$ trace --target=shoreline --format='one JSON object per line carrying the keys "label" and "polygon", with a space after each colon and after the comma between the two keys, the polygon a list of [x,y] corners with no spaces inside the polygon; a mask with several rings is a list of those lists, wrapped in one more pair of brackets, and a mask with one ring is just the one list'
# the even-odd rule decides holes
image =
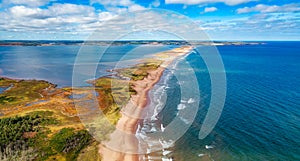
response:
{"label": "shoreline", "polygon": [[[0,106],[0,114],[1,118],[5,118],[20,115],[24,115],[30,112],[37,111],[52,111],[60,117],[64,117],[69,121],[64,122],[64,125],[51,127],[53,134],[66,127],[73,127],[77,129],[90,130],[85,128],[80,116],[81,112],[85,113],[94,112],[86,108],[79,109],[74,106],[74,102],[80,102],[81,99],[92,99],[94,95],[89,90],[94,89],[97,93],[96,97],[99,104],[100,109],[104,111],[106,110],[109,115],[110,123],[116,126],[117,130],[106,135],[110,138],[118,138],[109,140],[113,141],[97,144],[97,155],[102,155],[104,160],[111,160],[113,157],[120,160],[128,160],[135,161],[140,160],[140,150],[138,146],[138,141],[135,135],[140,121],[145,108],[148,104],[150,100],[149,91],[160,81],[165,70],[170,64],[179,58],[189,53],[194,48],[190,45],[181,47],[152,54],[151,58],[140,59],[136,64],[129,67],[122,68],[111,71],[115,77],[111,76],[104,76],[88,82],[94,87],[83,87],[73,88],[68,86],[62,87],[58,87],[57,85],[45,80],[33,79],[17,79],[1,76],[2,81],[0,86],[7,87],[13,84],[13,88],[0,95],[3,96]],[[72,99],[72,95],[81,95],[85,94],[84,98],[78,98]],[[118,103],[122,103],[121,107],[125,107],[121,111],[117,108]],[[112,81],[116,81],[116,86],[111,86]],[[117,150],[120,146],[124,150],[120,152]],[[129,85],[129,89],[121,88]],[[20,91],[28,91],[21,94]],[[114,96],[114,92],[119,93]],[[150,107],[149,110],[155,110]],[[117,98],[118,101],[113,100]],[[88,119],[93,118],[89,116]],[[70,123],[73,125],[68,125]]]}
{"label": "shoreline", "polygon": [[102,157],[103,161],[117,160],[132,161],[138,161],[141,156],[139,154],[141,151],[138,146],[138,141],[135,137],[136,131],[137,133],[138,123],[142,120],[142,112],[149,102],[149,97],[148,93],[161,78],[165,70],[174,60],[191,52],[194,47],[188,46],[177,48],[172,50],[156,54],[154,55],[158,57],[162,57],[163,61],[157,69],[147,71],[148,75],[141,80],[134,81],[132,80],[129,82],[132,83],[132,87],[137,93],[131,96],[129,102],[122,108],[121,113],[121,117],[118,121],[116,125],[116,129],[110,136],[110,140],[104,143],[104,145],[100,145],[99,152]]}

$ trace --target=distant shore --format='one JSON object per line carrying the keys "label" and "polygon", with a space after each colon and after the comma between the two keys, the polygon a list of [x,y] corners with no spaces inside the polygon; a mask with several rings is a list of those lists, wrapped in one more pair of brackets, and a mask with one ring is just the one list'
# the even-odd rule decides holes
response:
{"label": "distant shore", "polygon": [[213,46],[234,45],[254,45],[265,44],[265,42],[245,41],[191,41],[169,40],[159,41],[153,40],[139,40],[117,41],[85,41],[79,40],[73,41],[69,40],[63,41],[65,40],[42,40],[38,41],[8,40],[3,40],[1,41],[0,42],[0,46],[64,46],[71,45],[75,46],[88,45],[114,45],[118,46],[125,45],[181,45],[179,46],[185,45],[189,45],[198,46],[196,45]]}

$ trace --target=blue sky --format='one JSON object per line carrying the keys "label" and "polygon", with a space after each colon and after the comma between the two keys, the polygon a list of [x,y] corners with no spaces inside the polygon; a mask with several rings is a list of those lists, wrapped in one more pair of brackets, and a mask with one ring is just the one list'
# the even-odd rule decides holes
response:
{"label": "blue sky", "polygon": [[[120,15],[126,15],[127,12],[134,12],[152,9],[162,9],[174,12],[178,15],[184,15],[192,21],[208,35],[213,40],[300,40],[300,2],[296,0],[117,0],[33,0],[0,0],[0,40],[46,40],[50,39],[71,40],[86,40],[94,30],[100,28],[107,28],[102,32],[111,33],[118,33],[121,29],[117,26],[123,24],[126,18],[115,21],[111,21]],[[159,14],[148,18],[156,25],[148,23],[148,29],[152,27],[165,25],[170,19],[161,19]],[[151,39],[147,33],[141,36],[146,39]],[[113,22],[115,27],[107,25]],[[174,30],[178,30],[178,26],[173,26]],[[176,17],[172,19],[176,22]],[[130,24],[134,26],[139,24]]]}

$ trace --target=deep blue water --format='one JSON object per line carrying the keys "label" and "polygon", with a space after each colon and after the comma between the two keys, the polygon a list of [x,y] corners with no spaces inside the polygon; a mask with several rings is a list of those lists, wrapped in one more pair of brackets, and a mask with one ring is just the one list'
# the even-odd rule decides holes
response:
{"label": "deep blue water", "polygon": [[[202,96],[202,100],[197,117],[188,132],[176,143],[175,150],[175,160],[222,160],[226,161],[237,160],[274,160],[289,161],[300,160],[300,63],[300,42],[269,42],[264,45],[238,46],[220,46],[218,49],[222,57],[226,72],[227,80],[227,93],[225,106],[218,123],[210,135],[203,140],[198,140],[198,135],[200,127],[207,110],[210,99],[210,79],[207,70],[203,61],[197,54],[191,54],[187,59],[195,69]],[[167,105],[162,116],[165,122],[176,110],[177,106],[171,103]],[[175,77],[172,83],[174,88],[169,90],[169,94],[176,92],[176,80]],[[213,146],[212,150],[205,148],[205,145]],[[171,102],[176,102],[176,99],[170,98]]]}
{"label": "deep blue water", "polygon": [[[237,160],[272,160],[289,161],[300,160],[300,54],[300,42],[267,42],[267,44],[261,45],[237,46],[219,46],[218,49],[223,59],[227,78],[227,88],[226,103],[220,119],[211,134],[203,140],[198,140],[198,134],[210,100],[210,79],[204,63],[198,54],[191,54],[186,59],[194,69],[197,77],[201,96],[200,107],[194,122],[185,135],[180,139],[176,143],[171,156],[176,160],[192,161],[197,160],[222,160],[226,161]],[[24,47],[14,46],[10,47],[0,47],[0,75],[16,78],[26,78],[45,79],[62,86],[70,86],[72,82],[72,69],[79,47],[75,46]],[[173,77],[169,80],[168,99],[166,105],[159,117],[165,126],[178,112],[177,107],[180,102],[178,98],[180,91],[177,78]],[[108,74],[105,70],[111,68],[126,53],[138,46],[116,46],[108,50],[97,70],[96,76]],[[145,47],[134,51],[125,58],[128,64],[133,63],[136,58],[140,58],[145,53],[157,52],[172,48],[168,46],[163,47]],[[86,52],[87,56],[97,54],[105,49],[104,47],[92,46]],[[206,145],[212,146],[212,149],[205,149]],[[86,79],[91,78],[87,75]]]}

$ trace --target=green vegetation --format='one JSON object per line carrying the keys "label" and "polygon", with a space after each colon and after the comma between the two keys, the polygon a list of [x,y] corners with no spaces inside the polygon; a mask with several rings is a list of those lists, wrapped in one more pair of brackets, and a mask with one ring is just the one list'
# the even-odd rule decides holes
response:
{"label": "green vegetation", "polygon": [[148,74],[148,72],[146,71],[153,70],[154,70],[158,68],[162,62],[163,61],[152,59],[150,59],[145,62],[146,63],[141,63],[129,68],[125,68],[113,70],[117,72],[119,76],[124,77],[126,77],[130,79],[135,81],[144,79]]}
{"label": "green vegetation", "polygon": [[16,97],[10,96],[0,96],[0,104],[7,104],[16,100]]}
{"label": "green vegetation", "polygon": [[[127,104],[132,94],[135,94],[135,92],[131,87],[128,80],[124,80],[113,78],[105,77],[104,77],[97,79],[94,83],[96,92],[99,94],[97,99],[98,99],[99,106],[101,110],[102,110],[106,117],[110,122],[112,124],[116,124],[120,117],[121,117],[120,112],[121,108]],[[104,138],[104,135],[103,137],[100,138]]]}
{"label": "green vegetation", "polygon": [[17,80],[6,78],[1,77],[0,80],[0,87],[7,87],[11,85],[12,84],[17,82]]}
{"label": "green vegetation", "polygon": [[99,104],[101,109],[104,109],[104,113],[106,112],[107,108],[113,105],[117,105],[120,107],[127,103],[130,97],[130,95],[134,94],[135,92],[130,86],[130,85],[128,81],[112,78],[104,77],[96,80],[95,85],[96,88],[95,89],[98,93],[100,97],[98,97]]}
{"label": "green vegetation", "polygon": [[32,136],[41,131],[41,125],[46,125],[55,124],[59,123],[54,119],[49,117],[44,117],[47,115],[44,113],[38,112],[34,112],[24,116],[19,116],[0,119],[0,125],[1,129],[0,134],[0,141],[1,149],[7,148],[6,147],[6,145],[22,140],[25,141],[30,140],[31,136],[29,136],[29,132],[30,134],[31,132]]}
{"label": "green vegetation", "polygon": [[31,152],[39,150],[36,147],[37,140],[42,138],[40,137],[47,133],[46,125],[51,125],[60,123],[51,117],[52,113],[48,111],[43,112],[33,112],[28,114],[24,116],[20,116],[4,118],[0,119],[0,130],[1,128],[0,135],[0,160],[5,158],[9,160],[12,159],[17,159],[18,153],[30,150]]}
{"label": "green vegetation", "polygon": [[[101,109],[106,117],[96,118],[88,118],[91,123],[87,124],[89,132],[85,130],[78,117],[76,117],[77,112],[72,101],[67,97],[71,94],[71,90],[76,93],[81,94],[88,93],[90,87],[74,89],[68,88],[56,89],[54,85],[45,81],[31,80],[16,80],[5,78],[0,78],[0,87],[9,88],[0,94],[0,111],[4,111],[5,116],[0,117],[0,160],[22,161],[31,160],[70,160],[101,160],[98,151],[98,147],[99,143],[94,140],[88,132],[92,133],[100,141],[108,139],[110,133],[116,129],[111,124],[115,125],[121,116],[120,111],[128,102],[131,96],[137,93],[132,87],[133,81],[143,80],[148,75],[148,71],[157,69],[163,61],[154,59],[150,59],[132,67],[114,70],[117,77],[102,77],[92,82],[98,95],[97,98]],[[26,104],[47,99],[47,103],[37,104],[33,104],[28,107]],[[107,120],[112,123],[108,124]],[[86,94],[90,97],[92,95]]]}
{"label": "green vegetation", "polygon": [[35,112],[28,113],[23,116],[19,116],[4,118],[0,119],[0,160],[46,160],[50,158],[56,158],[61,157],[67,160],[75,160],[82,149],[91,143],[92,139],[91,135],[85,130],[76,130],[72,128],[64,128],[57,132],[51,135],[51,131],[46,127],[56,125],[57,126],[62,123],[58,121],[53,117],[53,112],[47,111],[37,111]]}
{"label": "green vegetation", "polygon": [[50,146],[58,152],[61,153],[66,156],[66,160],[75,160],[77,157],[80,151],[90,143],[92,138],[88,132],[84,130],[76,131],[74,129],[70,128],[65,128],[61,130],[52,137],[50,141]]}
{"label": "green vegetation", "polygon": [[[129,102],[130,96],[136,94],[136,91],[132,87],[131,81],[116,78],[106,77],[101,77],[93,82],[95,89],[99,94],[98,100],[100,107],[108,118],[112,123],[116,123],[120,116],[119,112],[121,108]],[[148,74],[148,70],[154,70],[158,68],[162,62],[161,60],[152,59],[148,59],[143,63],[138,64],[132,67],[114,70],[117,74],[117,75],[122,77],[126,77],[134,81],[141,80],[145,78]]]}
{"label": "green vegetation", "polygon": [[56,86],[52,84],[45,81],[31,80],[14,80],[6,78],[1,78],[0,81],[0,87],[9,87],[9,89],[0,94],[0,108],[3,107],[13,106],[18,105],[22,105],[29,102],[39,99],[43,97],[43,90],[50,87],[54,87]]}
{"label": "green vegetation", "polygon": [[99,153],[99,143],[95,141],[96,142],[93,142],[88,146],[80,152],[79,156],[77,157],[77,161],[101,161],[101,157]]}

